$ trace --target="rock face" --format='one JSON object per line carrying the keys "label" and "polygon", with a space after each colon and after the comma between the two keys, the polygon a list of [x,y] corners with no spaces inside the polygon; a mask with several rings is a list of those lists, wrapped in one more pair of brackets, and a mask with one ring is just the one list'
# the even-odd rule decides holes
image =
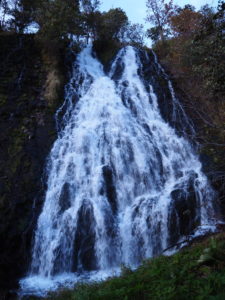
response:
{"label": "rock face", "polygon": [[[54,114],[57,108],[62,103],[66,70],[59,62],[64,65],[64,55],[59,51],[53,55],[43,51],[43,47],[31,36],[0,36],[0,153],[0,279],[0,299],[5,299],[5,291],[16,287],[17,279],[22,276],[27,268],[30,257],[30,247],[32,239],[32,234],[40,208],[45,189],[43,171],[47,156],[56,137]],[[51,93],[51,102],[47,97]],[[48,83],[51,76],[51,84]]]}

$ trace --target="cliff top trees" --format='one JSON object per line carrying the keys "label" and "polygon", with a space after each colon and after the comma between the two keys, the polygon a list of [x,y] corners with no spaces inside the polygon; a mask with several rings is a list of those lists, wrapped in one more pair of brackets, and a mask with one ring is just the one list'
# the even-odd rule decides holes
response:
{"label": "cliff top trees", "polygon": [[0,0],[0,30],[4,30],[5,26],[5,17],[7,13],[9,8],[8,7],[8,1],[6,0]]}
{"label": "cliff top trees", "polygon": [[34,21],[40,26],[39,35],[43,39],[51,39],[55,40],[67,37],[71,33],[75,33],[79,26],[79,19],[78,21],[80,11],[79,8],[79,0],[66,0],[68,1],[60,0],[56,0],[52,1],[48,0],[40,0],[36,5],[33,15]]}
{"label": "cliff top trees", "polygon": [[110,9],[108,12],[104,12],[101,17],[101,23],[98,29],[98,37],[105,40],[110,39],[119,39],[119,34],[123,27],[127,25],[128,21],[127,15],[126,14],[122,9],[118,8],[114,9]]}
{"label": "cliff top trees", "polygon": [[[23,33],[27,26],[33,23],[33,22],[39,25],[39,35],[43,38],[50,39],[54,39],[61,38],[70,33],[76,31],[79,26],[80,21],[78,21],[78,17],[80,17],[79,0],[31,0],[1,0],[0,7],[2,11],[2,15],[7,14],[8,20],[5,26],[6,30]],[[2,16],[2,23],[4,21]]]}
{"label": "cliff top trees", "polygon": [[81,7],[83,11],[84,12],[88,14],[92,13],[98,10],[100,5],[100,1],[98,0],[81,0],[80,3],[81,3]]}
{"label": "cliff top trees", "polygon": [[142,24],[136,23],[135,24],[129,23],[125,29],[124,35],[125,37],[125,43],[126,41],[128,42],[135,45],[142,45],[144,44],[145,34],[144,27]]}
{"label": "cliff top trees", "polygon": [[88,42],[90,38],[96,39],[97,34],[96,29],[98,26],[99,21],[100,23],[101,14],[99,10],[100,2],[99,0],[82,0],[80,1],[81,11],[81,19],[82,35],[86,37],[87,42]]}
{"label": "cliff top trees", "polygon": [[25,29],[33,20],[33,12],[36,1],[33,1],[31,4],[29,0],[12,0],[7,2],[11,3],[9,5],[10,9],[8,11],[9,13],[12,17],[9,22],[9,27],[15,31],[16,32],[23,33]]}
{"label": "cliff top trees", "polygon": [[[47,42],[64,40],[70,38],[80,43],[88,42],[91,38],[94,41],[113,41],[117,43],[125,43],[129,42],[139,44],[143,43],[144,38],[143,27],[138,24],[130,24],[126,14],[123,10],[119,8],[111,9],[106,12],[99,12],[100,0],[11,0],[0,0],[0,7],[2,14],[0,30],[17,33],[22,33],[37,29],[37,37],[41,40]],[[5,15],[7,15],[7,22],[5,22]]]}
{"label": "cliff top trees", "polygon": [[175,7],[173,3],[173,0],[169,0],[168,4],[165,0],[147,0],[146,5],[148,10],[147,12],[147,16],[146,20],[152,24],[154,25],[153,30],[149,30],[148,33],[151,38],[151,34],[155,35],[155,39],[157,38],[156,37],[162,41],[164,41],[167,34],[168,24],[171,16],[173,15]]}
{"label": "cliff top trees", "polygon": [[179,9],[177,14],[173,15],[170,19],[170,25],[174,35],[183,36],[190,36],[200,31],[202,27],[203,15],[199,12],[195,12],[193,7],[189,6],[185,6],[183,9]]}

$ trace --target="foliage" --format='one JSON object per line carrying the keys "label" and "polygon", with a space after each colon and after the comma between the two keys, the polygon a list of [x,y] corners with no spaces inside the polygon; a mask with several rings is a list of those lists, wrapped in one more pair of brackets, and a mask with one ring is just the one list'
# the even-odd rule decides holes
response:
{"label": "foliage", "polygon": [[85,36],[88,43],[89,38],[93,38],[95,40],[97,37],[97,29],[101,20],[101,14],[99,10],[100,1],[96,0],[81,0],[81,6],[82,12],[80,20],[81,22],[81,26],[82,30],[81,31],[81,35]]}
{"label": "foliage", "polygon": [[79,1],[69,0],[65,1],[61,0],[56,0],[52,1],[48,0],[42,0],[38,1],[34,14],[34,21],[38,24],[40,28],[39,35],[44,39],[51,40],[63,38],[67,37],[69,34],[76,33],[79,28]]}
{"label": "foliage", "polygon": [[99,11],[94,12],[89,15],[89,25],[92,30],[92,35],[94,39],[94,48],[96,52],[98,57],[104,65],[107,65],[116,54],[123,44],[131,44],[137,46],[142,46],[144,43],[144,38],[145,34],[142,25],[138,24],[133,24],[129,22],[125,12],[119,8],[115,9],[111,9],[107,12],[100,13]]}
{"label": "foliage", "polygon": [[[176,12],[170,17],[169,24],[172,36],[166,40],[167,54],[164,53],[164,58],[170,65],[174,64],[177,68],[178,72],[188,72],[196,76],[202,83],[205,90],[212,95],[221,97],[225,94],[224,75],[224,71],[225,67],[224,62],[224,55],[225,51],[224,36],[225,23],[224,16],[224,10],[221,4],[216,14],[213,9],[207,5],[203,6],[199,11],[195,11],[194,7],[187,5],[183,8],[176,9]],[[159,33],[157,28],[152,28],[149,34],[156,41]],[[160,50],[160,42],[154,46]]]}
{"label": "foliage", "polygon": [[81,4],[83,11],[87,14],[93,13],[94,12],[98,10],[100,5],[100,1],[98,0],[81,0]]}
{"label": "foliage", "polygon": [[184,9],[178,9],[179,13],[173,16],[171,16],[170,21],[170,25],[174,36],[181,36],[187,38],[185,37],[191,36],[194,34],[198,33],[202,28],[203,17],[201,13],[195,11],[186,6],[185,5]]}
{"label": "foliage", "polygon": [[155,30],[157,30],[158,35],[163,42],[164,40],[168,31],[168,24],[171,17],[174,13],[176,6],[174,6],[173,1],[174,0],[169,0],[168,4],[165,0],[147,0],[146,5],[148,10],[147,12],[147,16],[146,20],[152,24],[156,25],[154,26]]}
{"label": "foliage", "polygon": [[[94,41],[101,41],[104,45],[108,40],[110,44],[120,42],[124,43],[143,44],[144,36],[143,26],[139,24],[130,24],[126,14],[121,8],[115,8],[103,13],[99,11],[100,0],[38,0],[9,0],[11,1],[1,0],[0,7],[2,14],[0,30],[17,33],[24,33],[31,24],[35,24],[38,29],[37,35],[40,40],[51,43],[58,41],[71,39],[79,44],[84,42],[88,43],[91,38]],[[5,21],[7,15],[8,22]]]}
{"label": "foliage", "polygon": [[128,19],[125,12],[121,9],[119,8],[115,8],[117,9],[111,9],[107,12],[104,12],[101,17],[102,17],[101,23],[98,29],[97,30],[98,38],[102,40],[114,39],[118,40],[119,39],[119,35],[122,29],[122,28],[126,26],[128,22]]}
{"label": "foliage", "polygon": [[11,16],[12,18],[9,20],[8,25],[10,29],[15,31],[16,32],[23,33],[24,29],[32,22],[32,11],[35,0],[32,5],[30,4],[28,0],[13,0],[15,1],[11,1],[11,5],[9,7],[8,12]]}
{"label": "foliage", "polygon": [[153,27],[152,27],[147,30],[147,37],[151,39],[154,43],[155,42],[159,41],[160,37],[160,28],[157,26]]}
{"label": "foliage", "polygon": [[115,56],[121,47],[121,45],[119,41],[113,40],[103,40],[97,39],[99,40],[95,40],[93,44],[93,48],[95,51],[99,60],[101,61],[103,65],[107,67],[108,65]]}
{"label": "foliage", "polygon": [[124,30],[121,35],[121,39],[122,41],[130,43],[134,45],[143,45],[144,43],[145,34],[143,25],[142,24],[134,23],[136,24],[128,23],[126,27],[124,27]]}
{"label": "foliage", "polygon": [[0,31],[3,31],[5,28],[6,22],[5,18],[8,11],[9,11],[8,2],[7,0],[1,0],[0,3]]}
{"label": "foliage", "polygon": [[225,72],[225,45],[224,41],[225,19],[225,14],[224,10],[219,10],[216,14],[212,15],[210,12],[208,16],[204,16],[204,26],[201,31],[197,33],[195,37],[194,36],[193,46],[191,50],[191,54],[195,59],[195,64],[193,67],[193,71],[199,76],[201,76],[207,90],[212,95],[221,98],[225,95],[225,84],[224,80]]}
{"label": "foliage", "polygon": [[61,0],[39,0],[41,1],[35,0],[32,1],[28,0],[9,0],[7,6],[2,7],[2,11],[7,14],[9,20],[7,26],[5,26],[7,30],[16,32],[23,33],[27,26],[34,22],[39,25],[39,33],[42,38],[50,39],[59,39],[66,36],[68,34],[77,30],[78,25],[79,5],[79,0],[69,0],[65,1]]}

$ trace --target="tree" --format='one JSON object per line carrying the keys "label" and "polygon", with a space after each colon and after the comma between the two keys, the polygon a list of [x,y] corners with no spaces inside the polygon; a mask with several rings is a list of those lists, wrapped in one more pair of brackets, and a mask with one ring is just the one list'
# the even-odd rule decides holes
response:
{"label": "tree", "polygon": [[[147,30],[146,34],[148,38],[152,38],[150,39],[155,43],[159,41],[160,39],[161,34],[161,30],[159,26],[154,26],[156,27],[152,27]],[[166,35],[168,35],[170,31],[167,29],[164,33],[164,35],[168,36]]]}
{"label": "tree", "polygon": [[170,22],[171,28],[175,36],[177,35],[186,36],[191,36],[194,34],[198,33],[202,28],[203,15],[199,12],[195,12],[193,7],[188,6],[186,5],[183,9],[179,9],[177,14],[172,16],[171,15]]}
{"label": "tree", "polygon": [[147,16],[146,20],[152,24],[153,24],[159,33],[159,34],[161,41],[164,41],[165,39],[166,34],[168,30],[167,28],[171,17],[174,13],[175,8],[176,8],[173,3],[173,0],[169,0],[168,4],[163,0],[147,0],[146,5],[148,10],[147,12]]}
{"label": "tree", "polygon": [[81,0],[81,7],[84,13],[89,14],[95,12],[99,9],[100,5],[101,4],[99,0]]}
{"label": "tree", "polygon": [[1,15],[0,22],[0,30],[3,30],[4,29],[6,24],[5,23],[5,19],[6,15],[8,12],[9,11],[8,2],[7,0],[0,0],[0,17]]}
{"label": "tree", "polygon": [[81,0],[81,4],[82,16],[81,15],[82,23],[81,21],[82,25],[81,24],[83,34],[86,38],[87,42],[89,41],[89,38],[93,38],[95,40],[97,37],[97,28],[99,27],[99,23],[101,23],[101,14],[99,11],[100,1],[98,0]]}
{"label": "tree", "polygon": [[106,65],[113,57],[119,49],[121,45],[121,39],[127,27],[128,23],[128,19],[125,12],[119,8],[111,9],[107,12],[100,13],[98,16],[98,19],[96,23],[96,38],[94,42],[94,48],[100,60]]}
{"label": "tree", "polygon": [[218,12],[222,14],[220,15],[224,15],[225,7],[225,2],[223,0],[219,0],[218,5]]}
{"label": "tree", "polygon": [[76,34],[80,29],[80,17],[79,0],[66,0],[68,1],[60,0],[53,0],[55,1],[47,0],[41,0],[36,3],[33,15],[34,15],[34,21],[39,25],[40,29],[38,34],[42,39],[47,40],[57,40],[68,37],[69,34]]}
{"label": "tree", "polygon": [[125,29],[125,31],[122,35],[121,40],[129,43],[137,45],[143,45],[144,43],[145,34],[143,25],[141,24],[136,23],[134,24],[129,23]]}
{"label": "tree", "polygon": [[9,22],[9,27],[14,30],[14,31],[19,33],[23,33],[25,28],[33,21],[33,14],[32,14],[35,1],[32,2],[32,3],[28,0],[15,0],[11,1],[11,8],[9,9],[9,13],[12,17]]}
{"label": "tree", "polygon": [[197,33],[192,44],[191,55],[196,58],[195,60],[196,62],[193,69],[196,74],[204,80],[204,85],[208,92],[215,96],[215,98],[223,99],[225,96],[225,83],[224,79],[225,75],[225,45],[224,41],[225,19],[225,7],[222,6],[223,2],[221,0],[219,3],[217,12],[212,15],[212,10],[208,10],[208,17],[205,13],[204,18],[204,26],[201,31]]}
{"label": "tree", "polygon": [[196,9],[193,5],[187,4],[182,8],[178,8],[177,11],[179,12],[183,10],[187,10],[192,11],[194,12]]}
{"label": "tree", "polygon": [[114,39],[115,40],[119,40],[120,36],[120,31],[128,25],[128,18],[126,14],[123,10],[119,8],[114,8],[116,9],[111,9],[107,12],[102,13],[101,17],[97,25],[96,32],[97,30],[97,38],[103,40],[110,40]]}

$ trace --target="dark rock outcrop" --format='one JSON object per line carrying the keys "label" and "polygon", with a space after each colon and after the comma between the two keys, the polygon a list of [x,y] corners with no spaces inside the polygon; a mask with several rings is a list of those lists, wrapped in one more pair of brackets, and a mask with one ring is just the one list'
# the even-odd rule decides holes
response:
{"label": "dark rock outcrop", "polygon": [[[5,291],[16,288],[19,277],[23,276],[28,267],[30,259],[30,249],[32,241],[32,235],[41,206],[45,189],[43,172],[47,156],[56,137],[54,114],[63,99],[65,76],[65,68],[61,65],[64,61],[63,53],[59,48],[54,55],[43,51],[43,47],[33,36],[5,35],[0,37],[0,146],[0,272],[0,299],[6,299],[11,297],[5,295]],[[56,98],[48,102],[47,96],[53,88],[52,95]],[[50,74],[55,74],[50,85],[49,81]],[[53,81],[57,79],[57,91]],[[62,74],[60,79],[58,74]]]}

